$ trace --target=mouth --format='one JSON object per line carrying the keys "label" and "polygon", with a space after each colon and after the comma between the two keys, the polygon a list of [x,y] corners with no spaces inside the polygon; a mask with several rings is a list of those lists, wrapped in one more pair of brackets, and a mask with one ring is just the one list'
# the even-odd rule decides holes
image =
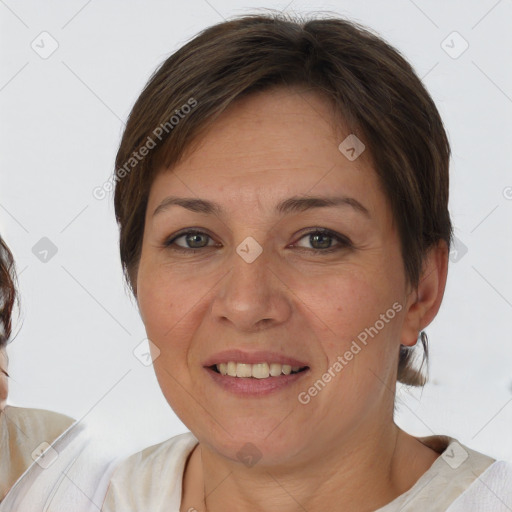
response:
{"label": "mouth", "polygon": [[279,378],[283,376],[294,375],[305,371],[310,368],[307,366],[294,366],[273,362],[272,363],[264,362],[253,364],[231,361],[223,363],[215,364],[207,367],[218,374],[224,376],[246,379],[268,379]]}
{"label": "mouth", "polygon": [[304,379],[311,371],[305,360],[298,359],[290,355],[268,350],[252,351],[232,349],[216,353],[207,358],[202,364],[214,387],[243,398],[254,397],[261,397],[288,389],[292,390],[296,381]]}
{"label": "mouth", "polygon": [[[223,363],[217,363],[204,367],[215,387],[243,399],[256,398],[262,398],[269,395],[273,396],[276,393],[294,389],[294,384],[310,372],[309,366],[292,366],[288,364],[263,362],[259,363],[246,363],[234,361],[230,361]],[[282,395],[282,399],[289,399]]]}

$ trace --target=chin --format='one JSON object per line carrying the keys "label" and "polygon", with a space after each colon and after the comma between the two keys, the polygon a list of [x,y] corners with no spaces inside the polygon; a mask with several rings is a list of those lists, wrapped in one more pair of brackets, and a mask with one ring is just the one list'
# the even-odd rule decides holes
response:
{"label": "chin", "polygon": [[278,421],[274,418],[267,421],[260,421],[249,426],[245,423],[230,423],[229,433],[216,424],[191,430],[203,446],[206,446],[217,454],[227,459],[241,463],[249,467],[256,465],[263,466],[276,466],[285,464],[288,459],[302,452],[310,444],[303,438],[298,438],[301,429],[294,426],[294,432],[286,431],[282,432],[275,428],[283,418]]}

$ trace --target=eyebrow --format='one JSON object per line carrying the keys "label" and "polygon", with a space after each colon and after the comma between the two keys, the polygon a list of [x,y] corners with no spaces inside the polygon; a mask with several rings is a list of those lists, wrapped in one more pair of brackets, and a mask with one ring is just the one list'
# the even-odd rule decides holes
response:
{"label": "eyebrow", "polygon": [[[276,213],[283,215],[298,212],[302,212],[316,208],[337,207],[350,207],[370,219],[371,217],[369,210],[354,198],[343,196],[293,196],[279,203],[276,207]],[[180,206],[193,212],[205,214],[213,214],[221,216],[223,212],[222,207],[218,204],[204,199],[169,196],[160,203],[153,213],[154,216],[166,210],[172,206]]]}

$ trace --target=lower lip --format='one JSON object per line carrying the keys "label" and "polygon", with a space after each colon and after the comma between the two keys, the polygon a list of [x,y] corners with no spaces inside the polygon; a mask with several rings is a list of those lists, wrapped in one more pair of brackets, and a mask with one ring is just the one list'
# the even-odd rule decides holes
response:
{"label": "lower lip", "polygon": [[278,377],[271,377],[263,379],[232,377],[218,373],[210,368],[204,368],[208,373],[214,382],[229,392],[244,396],[264,396],[290,386],[300,379],[309,372],[309,368],[296,374],[282,375]]}

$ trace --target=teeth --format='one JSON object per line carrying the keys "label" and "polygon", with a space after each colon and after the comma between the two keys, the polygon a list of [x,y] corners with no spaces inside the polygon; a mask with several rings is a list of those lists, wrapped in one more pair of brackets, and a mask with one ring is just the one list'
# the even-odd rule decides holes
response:
{"label": "teeth", "polygon": [[236,376],[239,377],[251,377],[252,375],[252,365],[248,364],[241,363],[237,363],[236,370]]}
{"label": "teeth", "polygon": [[[236,376],[236,369],[237,365],[235,362],[231,361],[227,363],[227,375],[232,376]],[[217,365],[217,369],[219,369],[219,365]]]}
{"label": "teeth", "polygon": [[274,377],[281,375],[282,371],[282,365],[278,363],[271,363],[270,366],[270,375]]}
{"label": "teeth", "polygon": [[256,364],[252,365],[252,377],[254,377],[260,379],[269,377],[269,365],[266,363],[258,363],[260,364]]}
{"label": "teeth", "polygon": [[259,379],[262,379],[270,377],[277,377],[281,375],[288,375],[299,371],[300,367],[297,366],[283,365],[279,363],[259,363],[255,364],[239,363],[230,361],[227,363],[221,363],[216,365],[217,370],[223,375],[227,375],[233,377],[247,378],[251,377]]}

